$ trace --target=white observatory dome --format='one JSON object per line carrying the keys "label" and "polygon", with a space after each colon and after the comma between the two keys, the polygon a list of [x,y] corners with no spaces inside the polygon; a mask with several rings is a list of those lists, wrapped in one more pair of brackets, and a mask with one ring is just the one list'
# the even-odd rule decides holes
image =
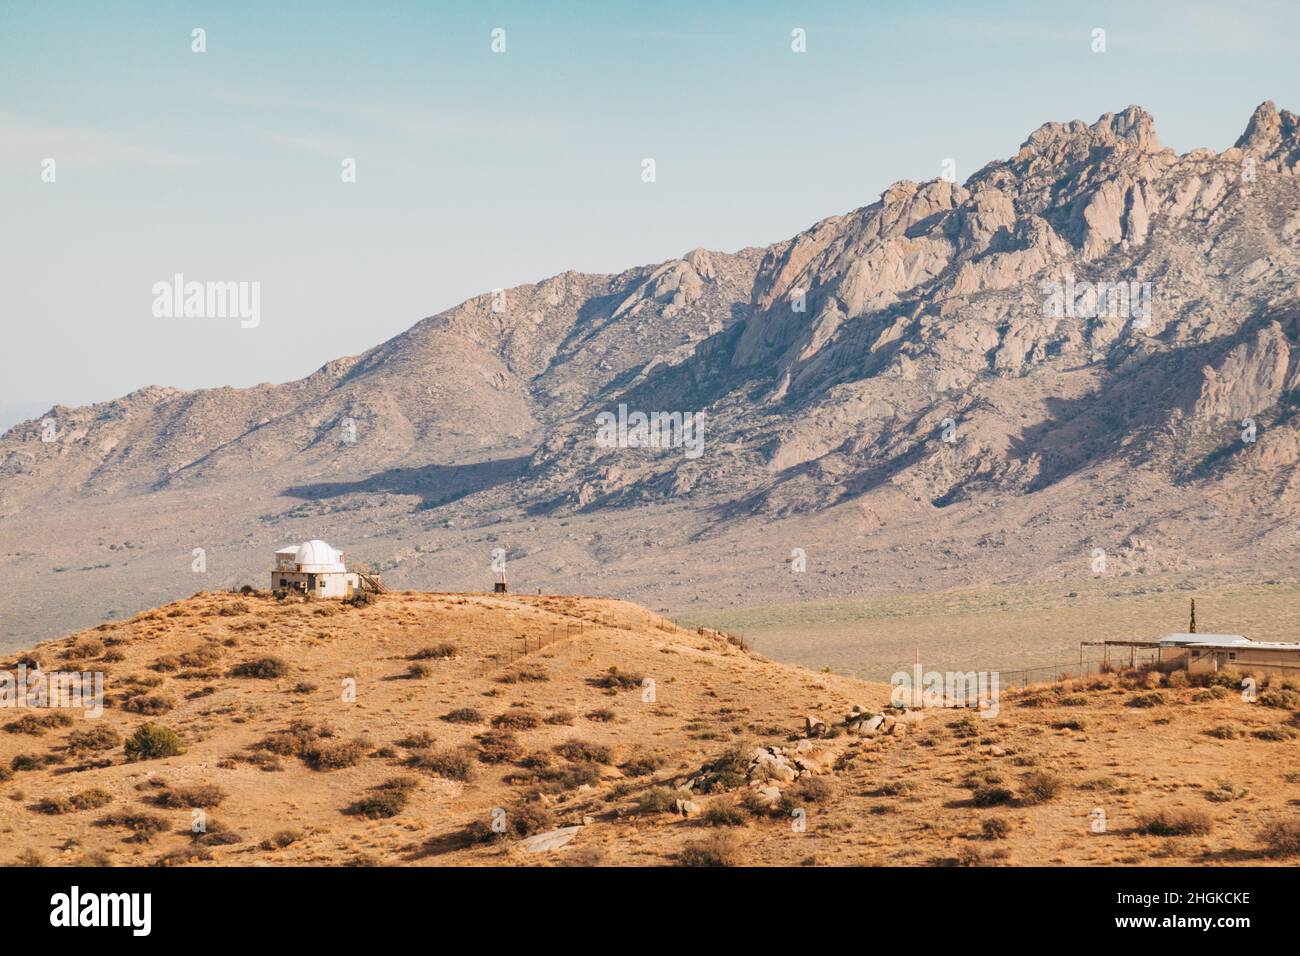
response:
{"label": "white observatory dome", "polygon": [[323,541],[316,538],[301,545],[297,549],[296,562],[305,571],[321,572],[326,571],[345,571],[339,552]]}

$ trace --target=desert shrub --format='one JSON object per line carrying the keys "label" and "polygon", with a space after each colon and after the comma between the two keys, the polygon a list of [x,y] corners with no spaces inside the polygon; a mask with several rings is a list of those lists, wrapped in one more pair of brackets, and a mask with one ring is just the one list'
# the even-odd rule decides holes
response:
{"label": "desert shrub", "polygon": [[306,750],[303,756],[304,761],[313,769],[326,771],[353,766],[361,761],[369,748],[368,742],[360,738],[348,741],[326,740],[315,744]]}
{"label": "desert shrub", "polygon": [[554,826],[554,817],[550,810],[539,801],[519,801],[506,808],[503,821],[505,829],[500,832],[493,829],[490,823],[482,820],[475,820],[466,828],[465,836],[468,841],[474,843],[494,842],[512,838],[517,839],[546,831]]}
{"label": "desert shrub", "polygon": [[563,743],[557,745],[553,748],[556,753],[571,761],[578,762],[589,762],[601,764],[609,764],[612,759],[612,750],[608,747],[575,738],[571,738]]}
{"label": "desert shrub", "polygon": [[460,723],[464,724],[477,723],[481,723],[484,719],[482,714],[477,709],[466,707],[453,710],[442,716],[442,720],[449,723]]}
{"label": "desert shrub", "polygon": [[1300,693],[1290,690],[1271,687],[1259,693],[1257,699],[1259,704],[1270,707],[1293,710],[1300,706]]}
{"label": "desert shrub", "polygon": [[1088,696],[1081,694],[1074,694],[1064,696],[1060,699],[1059,703],[1064,706],[1076,707],[1079,706],[1086,706],[1089,702]]}
{"label": "desert shrub", "polygon": [[1298,736],[1296,731],[1290,728],[1281,726],[1276,726],[1252,731],[1252,736],[1261,740],[1277,742],[1294,739]]}
{"label": "desert shrub", "polygon": [[1206,798],[1211,801],[1221,803],[1230,802],[1240,799],[1248,794],[1248,789],[1235,785],[1231,780],[1224,779],[1216,782],[1214,787],[1206,791]]}
{"label": "desert shrub", "polygon": [[636,809],[639,814],[657,814],[675,811],[677,800],[682,798],[682,794],[677,791],[664,787],[654,787],[642,793],[636,801]]}
{"label": "desert shrub", "polygon": [[599,708],[589,712],[585,715],[587,719],[595,722],[606,723],[614,721],[616,716],[615,712],[607,708]]}
{"label": "desert shrub", "polygon": [[882,784],[869,794],[871,796],[902,796],[910,794],[916,789],[916,785],[912,781],[904,780],[892,780]]}
{"label": "desert shrub", "polygon": [[1001,805],[1010,803],[1014,796],[1008,788],[998,785],[987,784],[976,787],[972,795],[972,801],[976,806],[985,807]]}
{"label": "desert shrub", "polygon": [[172,729],[146,723],[127,739],[124,745],[124,751],[128,760],[133,761],[163,758],[183,754],[186,749],[180,735]]}
{"label": "desert shrub", "polygon": [[598,782],[600,778],[599,765],[592,763],[567,763],[556,765],[550,763],[550,756],[544,752],[536,755],[539,759],[526,772],[516,775],[512,783],[533,783],[535,791],[553,793],[568,792],[584,785],[592,785]]}
{"label": "desert shrub", "polygon": [[551,725],[572,725],[576,719],[576,715],[572,711],[560,710],[548,714],[544,719],[544,723]]}
{"label": "desert shrub", "polygon": [[245,601],[235,601],[221,605],[217,612],[219,616],[236,616],[249,612],[250,607]]}
{"label": "desert shrub", "polygon": [[1136,830],[1140,833],[1157,836],[1203,835],[1209,833],[1213,825],[1213,818],[1202,810],[1176,808],[1141,814],[1137,818]]}
{"label": "desert shrub", "polygon": [[549,681],[549,676],[541,667],[533,666],[510,671],[496,678],[497,683],[510,684],[544,682]]}
{"label": "desert shrub", "polygon": [[664,766],[665,758],[659,754],[639,754],[630,758],[623,763],[619,765],[624,774],[630,777],[638,777],[649,776]]}
{"label": "desert shrub", "polygon": [[122,827],[132,832],[134,842],[147,842],[168,828],[167,819],[155,814],[122,811],[108,815],[96,821],[96,825],[104,827]]}
{"label": "desert shrub", "polygon": [[112,795],[100,788],[91,788],[80,793],[72,795],[69,799],[74,809],[78,810],[99,809],[112,802]]}
{"label": "desert shrub", "polygon": [[273,732],[253,746],[258,749],[282,756],[294,756],[301,757],[322,738],[329,738],[334,736],[334,730],[327,725],[314,725],[307,721],[292,721],[286,729]]}
{"label": "desert shrub", "polygon": [[10,765],[11,771],[18,772],[39,770],[44,764],[44,760],[40,755],[26,754],[20,754],[12,758]]}
{"label": "desert shrub", "polygon": [[1003,818],[997,817],[990,817],[981,821],[981,833],[984,838],[989,840],[1004,839],[1008,835],[1012,828],[1011,824]]}
{"label": "desert shrub", "polygon": [[205,644],[179,655],[179,663],[185,667],[198,668],[213,664],[221,657],[222,652],[218,646],[211,644]]}
{"label": "desert shrub", "polygon": [[105,646],[101,640],[93,637],[84,637],[79,639],[66,651],[65,656],[69,659],[77,660],[97,657],[103,654],[105,650]]}
{"label": "desert shrub", "polygon": [[20,733],[35,736],[44,734],[47,730],[60,727],[70,726],[73,722],[71,716],[61,711],[51,711],[47,713],[35,714],[27,714],[17,720],[10,722],[4,726],[5,731],[16,734]]}
{"label": "desert shrub", "polygon": [[799,780],[783,794],[782,801],[788,809],[792,809],[810,804],[826,803],[833,798],[835,790],[830,778],[817,776],[806,776]]}
{"label": "desert shrub", "polygon": [[1087,791],[1101,791],[1105,792],[1116,791],[1119,787],[1118,781],[1114,778],[1109,776],[1098,776],[1100,777],[1091,778],[1078,784],[1079,789]]}
{"label": "desert shrub", "polygon": [[154,801],[158,806],[177,809],[184,808],[207,808],[219,806],[226,796],[225,791],[217,785],[205,783],[166,789],[155,796]]}
{"label": "desert shrub", "polygon": [[1021,802],[1032,805],[1046,802],[1056,797],[1064,786],[1059,777],[1051,773],[1040,771],[1035,771],[1025,776],[1021,782]]}
{"label": "desert shrub", "polygon": [[155,660],[150,666],[151,669],[161,673],[167,673],[174,672],[180,669],[181,665],[179,657],[175,655],[163,655]]}
{"label": "desert shrub", "polygon": [[1170,688],[1179,689],[1187,687],[1190,683],[1188,675],[1185,671],[1179,670],[1168,673],[1165,678],[1165,685]]}
{"label": "desert shrub", "polygon": [[457,647],[453,644],[445,642],[420,649],[410,656],[410,660],[448,659],[457,656]]}
{"label": "desert shrub", "polygon": [[409,799],[407,789],[379,789],[355,802],[343,810],[344,814],[363,816],[369,819],[391,818],[399,814],[405,807]]}
{"label": "desert shrub", "polygon": [[122,703],[122,709],[146,716],[159,716],[168,712],[174,708],[174,700],[162,694],[137,693],[126,698]]}
{"label": "desert shrub", "polygon": [[284,829],[276,832],[261,842],[260,847],[269,851],[283,849],[301,840],[303,836],[301,831],[290,829]]}
{"label": "desert shrub", "polygon": [[39,851],[30,848],[21,852],[16,859],[13,865],[17,867],[30,868],[39,868],[47,865],[46,859]]}
{"label": "desert shrub", "polygon": [[318,688],[317,684],[307,681],[301,681],[294,686],[293,690],[295,693],[306,694],[314,693]]}
{"label": "desert shrub", "polygon": [[611,666],[605,674],[589,679],[588,683],[597,687],[616,690],[626,690],[640,687],[644,678],[638,674],[622,671],[616,666]]}
{"label": "desert shrub", "polygon": [[974,846],[964,846],[959,849],[955,858],[951,861],[951,865],[955,865],[961,867],[973,867],[982,866],[985,862],[983,853],[980,849]]}
{"label": "desert shrub", "polygon": [[520,757],[523,753],[523,749],[513,734],[507,731],[499,730],[492,730],[479,735],[475,738],[479,745],[478,758],[481,762],[491,764],[512,762]]}
{"label": "desert shrub", "polygon": [[406,672],[406,676],[411,679],[422,679],[432,676],[436,671],[431,665],[421,662],[414,662],[409,665]]}
{"label": "desert shrub", "polygon": [[105,663],[118,663],[125,660],[125,654],[115,649],[106,651],[99,659]]}
{"label": "desert shrub", "polygon": [[276,679],[286,676],[290,669],[288,663],[278,657],[269,656],[257,659],[243,662],[230,669],[230,676],[266,679]]}
{"label": "desert shrub", "polygon": [[498,715],[491,720],[491,726],[499,729],[516,730],[524,730],[533,729],[539,726],[541,722],[540,717],[531,711],[519,709],[521,710],[511,710]]}
{"label": "desert shrub", "polygon": [[427,770],[445,778],[461,781],[469,781],[473,774],[473,765],[469,754],[462,750],[438,752],[424,750],[413,753],[406,761],[406,765],[416,769]]}
{"label": "desert shrub", "polygon": [[1162,705],[1165,703],[1164,695],[1157,691],[1151,691],[1146,693],[1140,694],[1134,697],[1127,702],[1127,706],[1138,708],[1150,708]]}
{"label": "desert shrub", "polygon": [[31,809],[35,812],[50,815],[59,815],[72,812],[73,808],[69,798],[59,796],[41,799],[32,805]]}
{"label": "desert shrub", "polygon": [[1272,857],[1279,858],[1300,855],[1300,819],[1293,818],[1288,820],[1275,820],[1266,825],[1261,832],[1261,839],[1265,846],[1265,853]]}
{"label": "desert shrub", "polygon": [[434,745],[435,741],[432,735],[424,731],[420,731],[396,741],[397,745],[407,749],[426,749]]}
{"label": "desert shrub", "polygon": [[733,834],[728,832],[718,832],[703,839],[687,842],[677,856],[678,865],[693,867],[729,867],[738,865],[740,861],[740,844]]}
{"label": "desert shrub", "polygon": [[1207,735],[1218,739],[1229,740],[1236,739],[1245,736],[1245,731],[1235,725],[1227,724],[1220,724],[1206,731]]}
{"label": "desert shrub", "polygon": [[702,817],[703,821],[709,826],[743,826],[748,818],[747,814],[737,805],[719,802],[715,802],[707,808]]}
{"label": "desert shrub", "polygon": [[1077,718],[1070,719],[1053,722],[1050,726],[1054,729],[1061,730],[1066,729],[1076,731],[1084,731],[1086,728],[1086,723],[1083,719]]}

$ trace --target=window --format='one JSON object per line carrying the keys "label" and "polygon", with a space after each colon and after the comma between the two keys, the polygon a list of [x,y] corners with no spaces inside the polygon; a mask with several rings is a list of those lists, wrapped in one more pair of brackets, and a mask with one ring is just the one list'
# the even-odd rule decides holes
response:
{"label": "window", "polygon": [[1229,661],[1234,661],[1238,658],[1236,652],[1229,652],[1228,657]]}

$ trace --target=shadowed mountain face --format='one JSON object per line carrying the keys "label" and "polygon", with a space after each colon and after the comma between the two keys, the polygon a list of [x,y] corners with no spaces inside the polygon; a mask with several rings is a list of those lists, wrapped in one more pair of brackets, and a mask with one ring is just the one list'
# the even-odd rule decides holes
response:
{"label": "shadowed mountain face", "polygon": [[[482,585],[491,547],[506,547],[529,586],[562,587],[575,576],[658,606],[752,603],[775,598],[1082,574],[1095,547],[1129,574],[1223,566],[1264,568],[1289,556],[1300,436],[1295,419],[1300,331],[1300,133],[1295,115],[1263,103],[1233,149],[1176,154],[1160,145],[1151,117],[1135,106],[1096,121],[1044,124],[1008,160],[988,165],[965,182],[896,183],[873,205],[820,222],[788,241],[731,255],[697,249],[679,260],[608,276],[570,274],[481,296],[422,322],[362,356],[337,360],[297,383],[189,392],[153,386],[99,406],[55,409],[0,438],[0,560],[25,594],[88,593],[80,613],[13,607],[10,636],[42,636],[184,590],[193,547],[227,554],[223,575],[260,575],[268,543],[328,534],[407,584],[447,587]],[[697,415],[698,451],[602,441],[599,413]],[[808,555],[808,577],[790,573],[795,548]]]}

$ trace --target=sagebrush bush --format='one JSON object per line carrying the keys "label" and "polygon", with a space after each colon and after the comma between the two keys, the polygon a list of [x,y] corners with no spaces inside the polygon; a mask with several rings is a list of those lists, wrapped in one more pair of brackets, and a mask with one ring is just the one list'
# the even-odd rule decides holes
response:
{"label": "sagebrush bush", "polygon": [[1048,772],[1036,771],[1025,776],[1021,782],[1021,801],[1026,804],[1032,805],[1046,802],[1056,797],[1063,788],[1063,783],[1059,777]]}
{"label": "sagebrush bush", "polygon": [[621,671],[617,666],[611,666],[605,673],[588,681],[591,685],[607,689],[620,690],[626,690],[640,687],[644,681],[642,675],[634,673]]}
{"label": "sagebrush bush", "polygon": [[129,761],[156,759],[180,755],[186,751],[182,737],[172,729],[146,723],[127,739],[124,745],[124,752]]}
{"label": "sagebrush bush", "polygon": [[1275,820],[1266,825],[1261,832],[1261,838],[1265,846],[1266,855],[1277,858],[1282,858],[1300,855],[1300,817],[1286,820]]}
{"label": "sagebrush bush", "polygon": [[442,716],[442,720],[449,723],[461,723],[466,724],[483,722],[483,716],[477,709],[466,707],[453,710]]}
{"label": "sagebrush bush", "polygon": [[491,764],[511,762],[519,758],[523,753],[523,749],[513,734],[507,731],[499,730],[492,730],[479,735],[475,738],[479,745],[478,758],[481,762]]}
{"label": "sagebrush bush", "polygon": [[1140,814],[1137,819],[1136,831],[1140,833],[1157,836],[1203,835],[1209,833],[1213,826],[1213,818],[1206,812],[1194,809],[1174,808]]}
{"label": "sagebrush bush", "polygon": [[445,778],[461,781],[469,781],[473,774],[473,764],[469,755],[464,750],[436,752],[429,750],[423,750],[412,753],[406,762],[407,766],[417,769],[427,770]]}
{"label": "sagebrush bush", "polygon": [[422,648],[411,655],[409,659],[417,660],[445,659],[455,657],[457,653],[457,647],[453,644],[445,642]]}
{"label": "sagebrush bush", "polygon": [[533,729],[541,725],[541,718],[531,711],[522,709],[514,709],[498,715],[492,718],[490,725],[498,729],[517,730]]}
{"label": "sagebrush bush", "polygon": [[154,797],[154,801],[158,806],[177,809],[186,808],[208,808],[220,806],[226,796],[225,791],[217,785],[208,783],[200,783],[188,786],[165,789]]}
{"label": "sagebrush bush", "polygon": [[1127,706],[1138,708],[1149,708],[1159,706],[1165,703],[1164,695],[1157,691],[1150,691],[1150,692],[1138,695],[1128,701]]}
{"label": "sagebrush bush", "polygon": [[282,659],[274,656],[269,656],[243,662],[230,669],[230,676],[264,679],[276,679],[286,676],[289,672],[290,668],[288,663]]}
{"label": "sagebrush bush", "polygon": [[609,764],[612,759],[612,750],[606,746],[575,738],[570,739],[557,745],[553,748],[556,753],[571,761],[578,762],[589,762],[603,764]]}
{"label": "sagebrush bush", "polygon": [[677,856],[677,861],[681,866],[696,867],[729,867],[738,865],[740,861],[740,843],[731,832],[719,832],[701,840],[691,841],[685,844]]}
{"label": "sagebrush bush", "polygon": [[997,785],[987,784],[976,787],[972,795],[972,801],[974,805],[984,807],[1000,805],[1010,803],[1014,797],[1013,793],[1006,787]]}

